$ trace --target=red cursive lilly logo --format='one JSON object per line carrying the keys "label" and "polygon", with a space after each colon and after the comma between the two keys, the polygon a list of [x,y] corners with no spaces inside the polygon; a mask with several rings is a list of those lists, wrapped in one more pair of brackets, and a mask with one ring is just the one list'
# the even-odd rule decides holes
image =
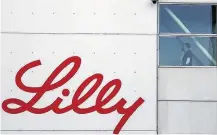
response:
{"label": "red cursive lilly logo", "polygon": [[[81,63],[80,57],[74,56],[70,57],[61,63],[51,74],[43,84],[43,85],[39,87],[35,87],[27,86],[22,82],[22,77],[28,70],[37,66],[41,65],[41,61],[37,60],[29,63],[21,68],[16,75],[16,83],[19,88],[24,91],[30,93],[35,93],[34,97],[27,103],[19,99],[13,98],[7,99],[2,103],[2,107],[5,112],[12,114],[16,114],[28,111],[35,114],[42,114],[52,110],[54,112],[57,114],[62,114],[72,110],[79,114],[85,114],[90,113],[96,111],[100,114],[108,114],[112,112],[116,111],[120,114],[124,115],[116,126],[113,133],[118,134],[124,125],[130,117],[137,109],[140,106],[144,103],[144,99],[140,98],[133,104],[127,108],[123,108],[127,102],[124,98],[120,99],[116,104],[110,107],[105,108],[104,106],[112,100],[116,95],[119,91],[121,87],[121,82],[119,79],[115,79],[109,82],[102,88],[97,97],[95,105],[84,108],[78,107],[83,103],[90,97],[91,97],[101,84],[103,80],[103,74],[95,74],[89,77],[85,80],[81,84],[76,91],[73,97],[70,105],[60,109],[59,105],[62,103],[63,99],[59,97],[50,105],[43,108],[39,108],[33,107],[40,99],[46,92],[53,90],[63,85],[71,79],[76,73],[80,67]],[[54,80],[63,69],[73,63],[74,65],[71,70],[60,80],[54,83]],[[80,95],[86,87],[94,80],[96,80],[95,84],[91,87],[89,91],[82,96]],[[71,93],[67,88],[62,91],[62,96],[67,96]],[[16,108],[10,108],[9,105],[11,104],[15,104],[19,106]],[[112,92],[106,96],[105,96],[108,91],[113,86]]]}

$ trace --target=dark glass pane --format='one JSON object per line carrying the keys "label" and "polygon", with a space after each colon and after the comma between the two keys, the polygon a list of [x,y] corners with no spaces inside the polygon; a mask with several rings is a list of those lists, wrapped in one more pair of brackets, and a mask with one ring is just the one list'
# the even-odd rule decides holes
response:
{"label": "dark glass pane", "polygon": [[159,53],[160,66],[216,66],[216,62],[217,58],[216,53],[216,44],[217,38],[207,37],[160,37],[159,42],[160,46]]}
{"label": "dark glass pane", "polygon": [[185,28],[183,27],[186,27],[191,33],[195,33],[204,34],[202,33],[209,34],[216,34],[216,5],[177,5],[169,4],[171,5],[166,5],[162,4],[161,6],[160,4],[160,33],[185,33],[187,32]]}

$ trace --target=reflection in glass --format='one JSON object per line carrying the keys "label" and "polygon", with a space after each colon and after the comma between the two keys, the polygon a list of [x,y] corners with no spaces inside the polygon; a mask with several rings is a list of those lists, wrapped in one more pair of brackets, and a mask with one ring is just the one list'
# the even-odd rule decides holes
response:
{"label": "reflection in glass", "polygon": [[163,4],[161,5],[160,6],[160,33],[195,33],[204,34],[202,33],[209,34],[217,34],[216,25],[216,5],[182,5],[172,4],[167,5]]}
{"label": "reflection in glass", "polygon": [[160,66],[216,66],[216,62],[217,58],[216,53],[217,49],[216,48],[217,38],[211,37],[160,37],[159,40],[159,62]]}

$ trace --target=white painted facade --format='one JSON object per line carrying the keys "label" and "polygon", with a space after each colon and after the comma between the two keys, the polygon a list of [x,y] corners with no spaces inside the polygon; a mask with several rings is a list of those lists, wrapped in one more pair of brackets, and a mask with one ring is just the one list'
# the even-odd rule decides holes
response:
{"label": "white painted facade", "polygon": [[[25,74],[23,82],[30,86],[41,86],[45,80],[56,67],[67,58],[73,56],[78,56],[82,58],[81,66],[77,74],[66,84],[44,96],[36,106],[43,107],[52,103],[57,97],[61,96],[61,90],[68,87],[72,92],[69,97],[64,98],[63,106],[70,104],[73,93],[84,80],[91,75],[98,73],[103,74],[104,78],[100,88],[113,79],[119,78],[122,82],[122,86],[117,96],[110,104],[112,104],[124,97],[127,101],[127,105],[133,104],[140,96],[146,101],[130,118],[124,126],[120,134],[128,133],[133,134],[154,134],[161,133],[165,134],[188,133],[192,133],[217,134],[217,67],[197,67],[193,68],[165,67],[158,67],[158,4],[154,4],[149,0],[2,0],[1,71],[1,102],[9,98],[18,98],[27,102],[33,95],[22,91],[16,86],[15,79],[15,75],[20,68],[30,62],[41,59],[42,65]],[[30,131],[40,133],[52,132],[69,133],[112,133],[116,125],[122,116],[116,112],[102,115],[96,112],[84,115],[80,115],[73,112],[57,115],[51,111],[45,114],[37,115],[26,112],[19,114],[8,114],[1,109],[1,129],[3,133],[25,133]],[[213,3],[217,4],[217,0],[160,0],[160,3]],[[96,93],[84,106],[94,105],[97,94]],[[68,72],[69,66],[64,72],[60,74],[59,78]]]}

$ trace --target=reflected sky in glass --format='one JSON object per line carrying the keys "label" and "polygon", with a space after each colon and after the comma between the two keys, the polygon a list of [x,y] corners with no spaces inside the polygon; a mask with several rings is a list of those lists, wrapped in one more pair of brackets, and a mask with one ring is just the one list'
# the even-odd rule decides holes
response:
{"label": "reflected sky in glass", "polygon": [[[189,37],[160,37],[159,40],[160,47],[159,52],[159,62],[160,66],[180,66],[181,61],[183,54],[182,47],[184,43],[188,43],[191,45],[191,49],[193,53],[193,66],[217,66],[212,64],[211,62],[203,52],[202,50],[198,48],[194,41]],[[216,44],[217,38],[211,37],[196,37],[197,40],[215,60],[217,59],[216,52]]]}
{"label": "reflected sky in glass", "polygon": [[214,9],[214,5],[213,8],[212,5],[166,5],[162,4],[161,6],[160,4],[160,33],[185,33],[180,27],[172,18],[166,11],[165,8],[169,8],[184,24],[191,32],[192,33],[201,33],[199,34],[205,33],[207,34],[216,33],[216,30],[211,30],[214,29],[213,21],[215,25],[216,24],[216,20],[214,16],[215,14],[215,16],[217,15],[212,12],[212,8]]}

